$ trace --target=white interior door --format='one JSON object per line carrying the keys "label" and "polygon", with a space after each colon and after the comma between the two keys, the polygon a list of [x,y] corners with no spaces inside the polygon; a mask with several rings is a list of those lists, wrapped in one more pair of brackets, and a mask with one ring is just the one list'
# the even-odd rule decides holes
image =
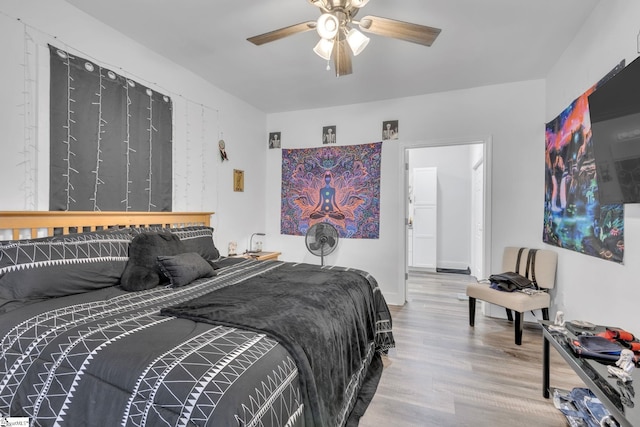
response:
{"label": "white interior door", "polygon": [[412,246],[413,258],[412,266],[421,268],[436,269],[437,263],[437,168],[433,167],[427,168],[415,168],[413,171],[413,192],[414,196],[413,205],[414,210],[413,215],[413,244]]}

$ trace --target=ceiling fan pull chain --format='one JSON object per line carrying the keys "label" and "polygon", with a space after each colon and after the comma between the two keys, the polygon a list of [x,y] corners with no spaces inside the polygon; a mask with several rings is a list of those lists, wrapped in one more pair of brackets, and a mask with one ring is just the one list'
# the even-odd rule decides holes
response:
{"label": "ceiling fan pull chain", "polygon": [[327,62],[326,71],[330,71],[331,67],[330,66],[330,60],[327,60]]}

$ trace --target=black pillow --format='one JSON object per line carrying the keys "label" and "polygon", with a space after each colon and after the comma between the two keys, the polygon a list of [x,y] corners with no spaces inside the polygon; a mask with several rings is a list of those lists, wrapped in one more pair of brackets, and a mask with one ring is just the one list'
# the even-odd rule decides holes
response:
{"label": "black pillow", "polygon": [[[6,241],[0,242],[0,277],[9,272],[54,265],[73,265],[81,263],[103,262],[109,260],[127,261],[128,248],[131,238],[129,231],[113,230],[108,230],[46,237],[42,238]],[[44,286],[52,286],[51,283]]]}
{"label": "black pillow", "polygon": [[9,241],[0,243],[0,306],[4,301],[15,302],[26,302],[87,292],[101,288],[117,285],[128,261],[128,249],[131,239],[130,233],[117,230],[110,230],[31,239]]}
{"label": "black pillow", "polygon": [[158,263],[163,273],[169,280],[172,287],[179,287],[184,286],[199,278],[213,277],[217,274],[210,263],[205,260],[202,256],[194,252],[180,254],[173,256],[158,256]]}
{"label": "black pillow", "polygon": [[171,256],[186,252],[183,244],[177,236],[167,232],[152,232],[140,234],[133,238],[129,246],[129,259],[121,278],[121,286],[124,290],[131,291],[138,291],[152,288],[157,286],[162,282],[167,281],[157,262],[158,256]]}
{"label": "black pillow", "polygon": [[185,246],[187,252],[195,252],[199,254],[206,260],[216,260],[221,256],[213,241],[213,228],[202,226],[192,226],[178,229],[173,229],[170,231],[178,236]]}
{"label": "black pillow", "polygon": [[185,246],[185,252],[195,252],[199,254],[206,260],[216,260],[221,256],[213,241],[213,228],[206,226],[185,226],[187,227],[173,228],[154,227],[142,228],[131,228],[130,231],[134,235],[151,232],[169,232],[177,236],[182,241]]}
{"label": "black pillow", "polygon": [[106,287],[117,285],[127,262],[123,260],[113,260],[105,258],[83,263],[79,263],[55,265],[47,265],[21,270],[11,271],[0,278],[0,299],[27,301],[34,299],[40,299],[58,297],[87,292]]}

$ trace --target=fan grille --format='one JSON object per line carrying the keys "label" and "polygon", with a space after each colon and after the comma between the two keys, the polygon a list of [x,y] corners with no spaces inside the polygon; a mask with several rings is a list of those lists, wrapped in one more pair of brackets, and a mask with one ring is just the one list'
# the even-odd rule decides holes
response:
{"label": "fan grille", "polygon": [[328,223],[315,223],[307,232],[305,238],[307,249],[313,254],[317,256],[326,256],[334,251],[338,242],[338,231],[334,226]]}

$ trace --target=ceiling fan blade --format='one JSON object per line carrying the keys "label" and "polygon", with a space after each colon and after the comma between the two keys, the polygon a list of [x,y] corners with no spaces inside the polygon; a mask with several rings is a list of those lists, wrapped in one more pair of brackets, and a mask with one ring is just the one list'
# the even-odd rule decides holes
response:
{"label": "ceiling fan blade", "polygon": [[366,16],[359,20],[360,28],[364,31],[383,36],[391,37],[427,46],[431,46],[441,31],[441,29],[432,27],[385,18],[373,16]]}
{"label": "ceiling fan blade", "polygon": [[347,75],[352,73],[352,62],[350,53],[350,49],[346,39],[341,40],[336,42],[332,55],[336,73],[336,77]]}
{"label": "ceiling fan blade", "polygon": [[304,32],[312,30],[316,28],[316,21],[309,21],[300,23],[279,29],[259,35],[248,38],[247,40],[256,45],[260,45],[281,39],[295,34]]}

